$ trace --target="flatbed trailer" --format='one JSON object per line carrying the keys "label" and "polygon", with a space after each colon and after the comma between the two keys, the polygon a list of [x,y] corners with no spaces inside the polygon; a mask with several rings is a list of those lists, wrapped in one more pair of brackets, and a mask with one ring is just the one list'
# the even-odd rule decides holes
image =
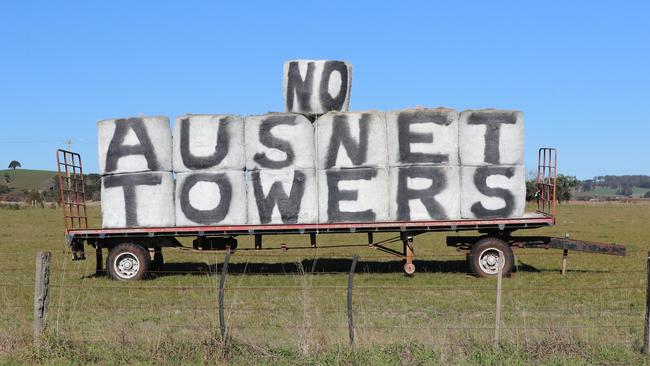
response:
{"label": "flatbed trailer", "polygon": [[[514,255],[511,247],[563,248],[565,257],[568,250],[574,250],[615,255],[625,255],[625,246],[539,236],[512,236],[518,230],[555,226],[557,205],[556,194],[556,150],[552,148],[541,148],[538,153],[537,210],[516,218],[470,219],[419,221],[298,224],[200,226],[102,229],[98,228],[88,228],[82,163],[80,154],[61,149],[57,150],[57,162],[65,228],[66,241],[72,252],[73,261],[85,259],[84,244],[95,248],[98,271],[102,270],[104,249],[109,250],[105,269],[112,278],[120,280],[134,280],[142,278],[151,268],[161,268],[163,260],[162,247],[183,247],[178,238],[194,237],[192,250],[228,250],[236,252],[237,246],[236,236],[251,235],[255,237],[255,249],[262,249],[264,235],[306,234],[310,236],[311,248],[318,248],[317,235],[339,233],[366,233],[369,247],[400,257],[404,262],[404,271],[408,274],[415,273],[414,237],[429,232],[458,232],[477,231],[480,235],[470,236],[451,236],[447,238],[447,244],[467,253],[468,262],[472,272],[481,277],[496,276],[499,265],[506,276],[514,269]],[[384,242],[374,242],[374,233],[398,233],[402,245],[402,251],[386,247]]]}

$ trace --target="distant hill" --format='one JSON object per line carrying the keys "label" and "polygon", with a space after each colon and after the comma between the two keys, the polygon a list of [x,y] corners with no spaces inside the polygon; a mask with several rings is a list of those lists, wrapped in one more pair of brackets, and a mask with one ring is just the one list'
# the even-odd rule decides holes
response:
{"label": "distant hill", "polygon": [[47,186],[50,179],[58,174],[56,171],[37,170],[19,169],[14,170],[8,169],[4,170],[0,170],[0,181],[7,172],[12,179],[10,186],[19,191],[24,190],[29,190],[33,189],[42,190],[47,189]]}
{"label": "distant hill", "polygon": [[[620,196],[620,190],[615,188],[600,187],[589,191],[584,191],[576,192],[572,195],[577,199],[585,197],[588,198],[612,198]],[[631,195],[630,193],[629,198],[640,198],[644,196],[650,189],[646,188],[638,187],[632,187]]]}

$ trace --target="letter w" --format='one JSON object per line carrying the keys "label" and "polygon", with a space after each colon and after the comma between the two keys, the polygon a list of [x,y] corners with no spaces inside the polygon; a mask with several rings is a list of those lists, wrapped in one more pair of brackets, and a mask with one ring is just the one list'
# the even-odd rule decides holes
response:
{"label": "letter w", "polygon": [[272,185],[267,196],[264,196],[263,188],[261,182],[259,171],[253,171],[252,174],[254,193],[261,223],[266,224],[272,222],[272,214],[275,206],[277,205],[281,216],[282,222],[286,224],[293,224],[297,223],[300,207],[305,188],[306,175],[302,172],[298,171],[294,171],[294,176],[289,196],[288,197],[280,181],[275,181]]}

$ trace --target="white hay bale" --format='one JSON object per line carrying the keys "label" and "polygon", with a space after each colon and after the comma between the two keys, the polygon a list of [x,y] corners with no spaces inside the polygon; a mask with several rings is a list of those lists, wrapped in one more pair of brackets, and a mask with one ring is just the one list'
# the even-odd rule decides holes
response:
{"label": "white hay bale", "polygon": [[525,170],[523,165],[515,166],[493,166],[471,167],[461,167],[461,218],[476,218],[480,219],[521,217],[524,213],[526,192],[525,181]]}
{"label": "white hay bale", "polygon": [[461,165],[473,166],[490,165],[523,165],[524,153],[524,122],[523,113],[519,111],[486,109],[488,110],[468,110],[460,113],[460,129],[459,133],[460,147],[460,157]]}
{"label": "white hay bale", "polygon": [[246,116],[245,121],[246,170],[265,169],[314,169],[315,165],[314,129],[310,121],[306,118],[298,114],[280,113],[275,113],[259,116]]}
{"label": "white hay bale", "polygon": [[102,120],[97,123],[98,129],[98,147],[99,169],[101,175],[108,174],[116,174],[133,172],[156,171],[172,171],[172,137],[168,117],[136,117],[134,118]]}
{"label": "white hay bale", "polygon": [[389,202],[388,175],[386,168],[360,168],[358,169],[342,169],[322,170],[318,171],[319,177],[319,222],[323,223],[344,222],[362,222],[385,221],[389,219],[388,210]]}
{"label": "white hay bale", "polygon": [[456,166],[408,166],[389,169],[390,189],[390,221],[415,221],[438,220],[456,219],[460,218],[460,168]]}
{"label": "white hay bale", "polygon": [[316,223],[318,218],[318,208],[317,183],[314,169],[302,170],[265,170],[246,171],[246,178],[248,197],[248,215],[250,224],[299,224]]}
{"label": "white hay bale", "polygon": [[231,115],[186,115],[176,118],[174,125],[173,148],[173,167],[175,172],[183,172],[199,170],[215,171],[220,170],[243,170],[245,165],[244,146],[244,123],[242,117]]}
{"label": "white hay bale", "polygon": [[322,169],[354,168],[367,167],[387,167],[387,151],[386,128],[384,113],[375,111],[367,112],[330,112],[318,118],[316,122],[316,134],[317,168]]}
{"label": "white hay bale", "polygon": [[312,115],[325,113],[329,111],[348,111],[352,76],[352,67],[350,63],[344,61],[322,60],[291,60],[284,63],[283,87],[286,112],[306,114]]}
{"label": "white hay bale", "polygon": [[202,171],[198,172],[176,173],[176,186],[175,213],[177,226],[214,225],[242,225],[247,223],[246,185],[244,177],[245,171]]}
{"label": "white hay bale", "polygon": [[397,166],[420,165],[459,165],[458,141],[458,112],[452,109],[438,108],[418,108],[386,112],[388,140],[389,166]]}
{"label": "white hay bale", "polygon": [[141,172],[110,175],[106,175],[101,178],[101,192],[102,228],[149,227],[169,227],[175,225],[174,204],[174,180],[171,172]]}

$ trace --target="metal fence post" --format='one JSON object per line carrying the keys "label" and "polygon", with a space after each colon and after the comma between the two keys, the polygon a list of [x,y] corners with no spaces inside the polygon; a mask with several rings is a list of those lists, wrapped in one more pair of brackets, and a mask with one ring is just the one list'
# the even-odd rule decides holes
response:
{"label": "metal fence post", "polygon": [[350,346],[354,348],[355,338],[355,331],[353,319],[353,309],[352,304],[353,296],[352,292],[353,286],[353,277],[359,257],[355,254],[352,259],[352,263],[350,269],[348,280],[347,299],[348,318],[349,336]]}
{"label": "metal fence post", "polygon": [[219,314],[220,330],[221,340],[222,352],[226,352],[227,343],[226,326],[224,310],[225,287],[225,283],[228,269],[228,265],[231,254],[230,248],[228,248],[225,255],[222,270],[219,289],[218,298]]}
{"label": "metal fence post", "polygon": [[646,284],[645,301],[645,326],[643,330],[643,353],[650,353],[650,252],[648,252],[648,259],[647,257],[648,264]]}
{"label": "metal fence post", "polygon": [[35,286],[34,301],[34,345],[40,345],[40,337],[46,326],[47,316],[49,301],[49,288],[50,270],[51,252],[38,252],[36,256]]}
{"label": "metal fence post", "polygon": [[502,253],[499,253],[499,260],[498,264],[496,297],[496,307],[495,316],[496,320],[495,327],[494,343],[493,348],[499,348],[500,331],[501,309],[501,303],[502,281],[502,267],[504,263],[504,257]]}

